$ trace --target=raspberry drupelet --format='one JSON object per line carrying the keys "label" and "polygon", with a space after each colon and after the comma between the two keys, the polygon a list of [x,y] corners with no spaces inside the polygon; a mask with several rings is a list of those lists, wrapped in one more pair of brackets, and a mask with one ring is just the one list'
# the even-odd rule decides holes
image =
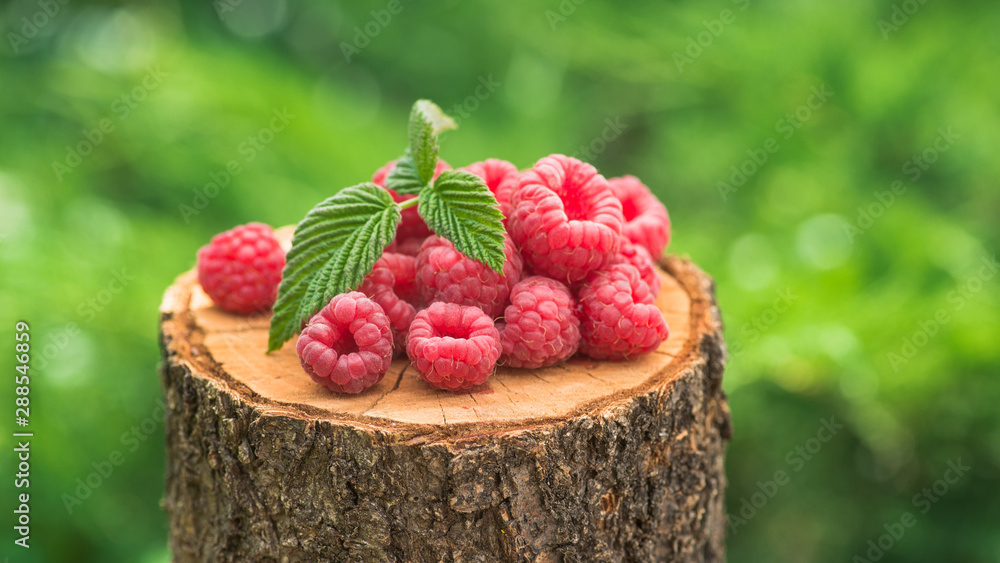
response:
{"label": "raspberry drupelet", "polygon": [[563,155],[552,155],[540,159],[534,167],[521,175],[518,187],[512,194],[511,203],[512,210],[507,222],[507,228],[532,271],[571,285],[581,282],[588,273],[608,265],[619,251],[624,220],[620,201],[613,194],[608,183],[593,166]]}
{"label": "raspberry drupelet", "polygon": [[197,260],[198,279],[203,289],[220,308],[233,313],[248,314],[269,310],[275,302],[285,263],[285,253],[270,226],[259,223],[249,223],[219,234],[198,251]]}
{"label": "raspberry drupelet", "polygon": [[432,388],[454,391],[462,391],[485,382],[493,372],[501,351],[498,332],[492,319],[477,307],[438,302],[417,313],[410,327],[407,343],[407,354],[420,375]]}
{"label": "raspberry drupelet", "polygon": [[359,393],[379,382],[387,371],[392,361],[392,335],[388,317],[377,303],[360,292],[350,292],[335,296],[328,305],[310,319],[298,338],[296,349],[302,366],[312,379],[336,392],[354,394]]}

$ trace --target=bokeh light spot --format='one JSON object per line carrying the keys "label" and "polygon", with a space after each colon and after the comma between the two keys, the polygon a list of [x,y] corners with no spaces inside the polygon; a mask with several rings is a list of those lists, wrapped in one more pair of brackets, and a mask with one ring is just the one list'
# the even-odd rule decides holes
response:
{"label": "bokeh light spot", "polygon": [[797,236],[797,248],[799,256],[808,264],[818,269],[825,270],[836,268],[847,261],[851,253],[851,243],[844,231],[845,220],[838,215],[830,214],[823,214],[809,219],[800,226]]}
{"label": "bokeh light spot", "polygon": [[743,288],[752,291],[767,287],[775,278],[778,272],[777,258],[773,247],[768,239],[760,234],[753,233],[742,236],[731,246],[729,254],[729,267],[732,278]]}

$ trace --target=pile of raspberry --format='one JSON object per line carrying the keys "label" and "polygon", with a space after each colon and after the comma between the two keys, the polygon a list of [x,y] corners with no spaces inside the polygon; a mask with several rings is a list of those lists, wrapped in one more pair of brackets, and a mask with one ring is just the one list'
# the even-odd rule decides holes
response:
{"label": "pile of raspberry", "polygon": [[[666,208],[635,176],[606,179],[594,167],[574,158],[557,154],[541,158],[531,169],[521,172],[511,163],[493,158],[463,168],[481,177],[498,201],[506,230],[504,266],[500,274],[459,252],[451,242],[433,234],[412,207],[405,212],[395,238],[357,291],[339,295],[304,325],[296,347],[304,370],[316,381],[337,392],[358,393],[380,381],[393,356],[406,355],[425,382],[436,389],[464,391],[484,383],[499,365],[530,369],[555,365],[579,353],[598,360],[623,361],[652,351],[668,338],[669,330],[655,301],[661,282],[656,263],[670,241],[670,223]],[[253,282],[253,295],[274,295],[270,276]],[[372,181],[383,187],[395,161],[377,170]],[[227,248],[229,255],[248,256],[253,253]],[[255,258],[266,246],[254,240]],[[450,167],[441,161],[437,174]],[[390,191],[397,202],[409,196],[400,196]],[[220,306],[224,303],[205,287]]]}

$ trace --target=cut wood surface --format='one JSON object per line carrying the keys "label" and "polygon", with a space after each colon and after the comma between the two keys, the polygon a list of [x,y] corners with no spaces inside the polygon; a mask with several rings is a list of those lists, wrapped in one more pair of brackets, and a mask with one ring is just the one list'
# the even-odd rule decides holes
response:
{"label": "cut wood surface", "polygon": [[461,394],[435,390],[425,384],[405,358],[396,360],[380,383],[358,395],[338,395],[313,382],[300,367],[292,339],[279,351],[266,355],[269,316],[239,317],[219,310],[202,291],[193,272],[182,275],[166,293],[161,310],[165,392],[168,402],[166,507],[170,517],[171,545],[178,560],[383,560],[396,561],[593,560],[612,561],[723,560],[723,452],[730,422],[721,386],[724,349],[710,279],[688,262],[670,257],[663,262],[663,286],[657,303],[670,327],[670,337],[655,352],[626,362],[598,362],[579,356],[561,365],[531,371],[501,367],[483,386]]}

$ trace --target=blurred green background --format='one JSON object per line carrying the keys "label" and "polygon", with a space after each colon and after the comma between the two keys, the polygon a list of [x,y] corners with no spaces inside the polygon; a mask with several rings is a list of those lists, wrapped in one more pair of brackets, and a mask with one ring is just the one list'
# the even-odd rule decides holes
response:
{"label": "blurred green background", "polygon": [[[725,379],[736,431],[727,456],[730,561],[846,561],[865,556],[908,511],[916,522],[899,538],[884,537],[882,561],[1000,561],[1000,304],[994,258],[1000,232],[1000,109],[1000,5],[994,2],[803,2],[767,0],[662,3],[549,0],[540,3],[378,2],[363,5],[299,0],[229,0],[124,4],[17,0],[0,8],[0,288],[0,334],[11,366],[14,321],[28,320],[33,340],[31,550],[12,547],[13,438],[0,432],[4,553],[14,561],[167,561],[165,516],[159,506],[164,470],[156,312],[162,293],[214,233],[248,221],[294,224],[320,199],[362,180],[404,148],[408,106],[418,97],[430,97],[459,119],[461,128],[445,137],[441,156],[457,167],[492,155],[526,167],[549,152],[576,153],[610,176],[632,173],[645,180],[670,208],[674,236],[669,252],[689,256],[715,278],[731,353]],[[92,488],[84,481],[117,450],[125,460]],[[0,387],[4,416],[13,416],[13,381]]]}

